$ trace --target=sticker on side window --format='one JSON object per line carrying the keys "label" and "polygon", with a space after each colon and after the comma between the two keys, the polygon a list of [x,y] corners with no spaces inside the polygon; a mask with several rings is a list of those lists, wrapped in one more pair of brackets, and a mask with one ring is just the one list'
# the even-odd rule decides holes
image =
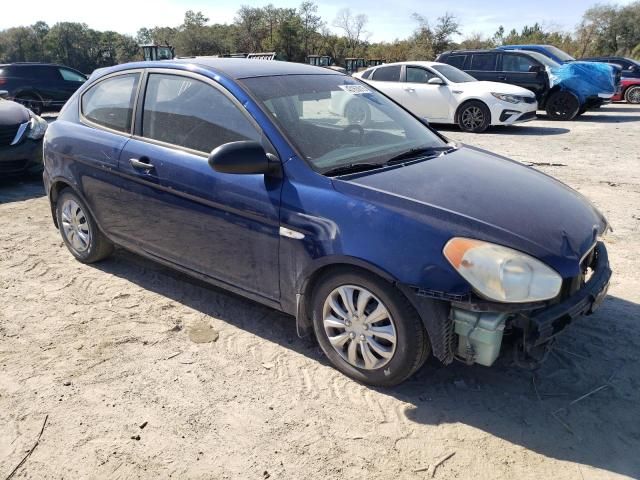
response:
{"label": "sticker on side window", "polygon": [[352,94],[364,94],[371,93],[373,92],[365,87],[366,86],[360,85],[339,85],[339,89],[340,88],[346,92]]}

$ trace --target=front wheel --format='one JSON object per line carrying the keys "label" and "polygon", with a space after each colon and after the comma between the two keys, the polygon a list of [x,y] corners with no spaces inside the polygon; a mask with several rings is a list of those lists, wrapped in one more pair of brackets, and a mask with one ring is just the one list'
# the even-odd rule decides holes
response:
{"label": "front wheel", "polygon": [[430,346],[425,328],[415,310],[395,287],[382,279],[360,271],[345,268],[333,271],[322,276],[317,282],[312,301],[314,330],[320,346],[331,362],[339,371],[360,382],[375,386],[391,386],[402,382],[421,367],[430,353]]}
{"label": "front wheel", "polygon": [[625,99],[628,103],[635,104],[640,104],[640,86],[632,86],[627,89],[625,93]]}
{"label": "front wheel", "polygon": [[65,244],[74,257],[83,263],[93,263],[108,257],[113,251],[113,245],[98,228],[95,221],[83,201],[71,189],[65,189],[60,195],[56,204],[56,213],[58,226],[62,237]]}
{"label": "front wheel", "polygon": [[458,124],[462,131],[477,133],[484,132],[490,126],[491,120],[491,114],[489,109],[483,102],[477,101],[470,101],[464,104],[463,104],[458,113]]}
{"label": "front wheel", "polygon": [[578,98],[572,93],[565,91],[557,91],[549,97],[546,103],[546,110],[547,114],[551,120],[565,121],[574,119],[578,114],[580,110],[580,103]]}

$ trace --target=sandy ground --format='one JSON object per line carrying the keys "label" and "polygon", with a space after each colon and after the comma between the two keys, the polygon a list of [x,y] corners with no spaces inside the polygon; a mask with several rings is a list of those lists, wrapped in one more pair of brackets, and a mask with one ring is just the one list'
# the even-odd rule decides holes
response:
{"label": "sandy ground", "polygon": [[[556,349],[536,375],[514,367],[507,357],[494,368],[427,365],[410,381],[392,390],[378,390],[356,384],[330,367],[313,341],[297,339],[293,318],[197,282],[123,251],[99,265],[85,266],[71,259],[51,221],[48,204],[38,179],[0,183],[0,478],[5,478],[33,446],[48,415],[40,443],[13,478],[56,479],[103,478],[288,479],[430,479],[426,468],[447,454],[456,453],[434,472],[437,479],[591,479],[640,477],[640,161],[640,106],[614,105],[565,124],[539,120],[520,127],[497,129],[480,136],[444,129],[449,136],[527,162],[554,162],[563,166],[536,166],[581,191],[606,213],[615,230],[608,240],[614,275],[607,300],[597,314],[584,319],[559,340]],[[572,401],[603,385],[609,385],[573,405]]]}

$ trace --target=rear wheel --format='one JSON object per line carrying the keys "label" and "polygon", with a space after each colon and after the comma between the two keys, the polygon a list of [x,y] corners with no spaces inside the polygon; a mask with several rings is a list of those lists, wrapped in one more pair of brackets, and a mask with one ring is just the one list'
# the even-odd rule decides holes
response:
{"label": "rear wheel", "polygon": [[473,100],[462,105],[458,113],[458,126],[464,131],[476,133],[484,132],[489,126],[491,122],[491,116],[489,108],[482,102]]}
{"label": "rear wheel", "polygon": [[26,95],[21,95],[17,96],[14,100],[27,108],[37,115],[40,115],[42,112],[42,102],[39,98],[34,95],[28,94],[24,94]]}
{"label": "rear wheel", "polygon": [[345,268],[333,271],[322,276],[317,282],[312,301],[314,330],[321,347],[331,362],[339,371],[360,382],[377,386],[391,386],[402,382],[422,366],[430,352],[430,346],[424,326],[414,309],[394,286],[378,277],[360,271]]}
{"label": "rear wheel", "polygon": [[551,120],[556,120],[565,121],[574,119],[578,114],[580,110],[580,103],[577,97],[572,93],[565,91],[557,91],[549,97],[546,103],[546,110],[547,114]]}
{"label": "rear wheel", "polygon": [[639,104],[640,102],[640,86],[631,86],[626,90],[625,95],[625,99],[628,103],[635,104]]}
{"label": "rear wheel", "polygon": [[71,189],[65,189],[58,198],[56,205],[56,216],[61,235],[66,246],[76,259],[84,263],[93,263],[108,257],[113,251],[113,245],[100,231],[84,202]]}

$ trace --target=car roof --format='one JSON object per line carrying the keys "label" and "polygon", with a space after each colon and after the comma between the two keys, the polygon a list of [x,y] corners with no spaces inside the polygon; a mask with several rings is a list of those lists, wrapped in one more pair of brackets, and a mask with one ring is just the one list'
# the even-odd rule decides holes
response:
{"label": "car roof", "polygon": [[400,62],[396,62],[383,64],[375,66],[369,67],[368,70],[371,69],[397,65],[414,65],[430,67],[440,65],[449,65],[441,62],[425,61],[402,61]]}
{"label": "car roof", "polygon": [[178,59],[168,61],[154,62],[144,62],[156,67],[168,67],[172,64],[177,64],[182,65],[189,64],[196,65],[216,73],[221,73],[231,78],[236,79],[267,76],[292,75],[341,75],[343,74],[330,69],[305,64],[272,60],[245,59],[235,58],[195,57],[196,58]]}

